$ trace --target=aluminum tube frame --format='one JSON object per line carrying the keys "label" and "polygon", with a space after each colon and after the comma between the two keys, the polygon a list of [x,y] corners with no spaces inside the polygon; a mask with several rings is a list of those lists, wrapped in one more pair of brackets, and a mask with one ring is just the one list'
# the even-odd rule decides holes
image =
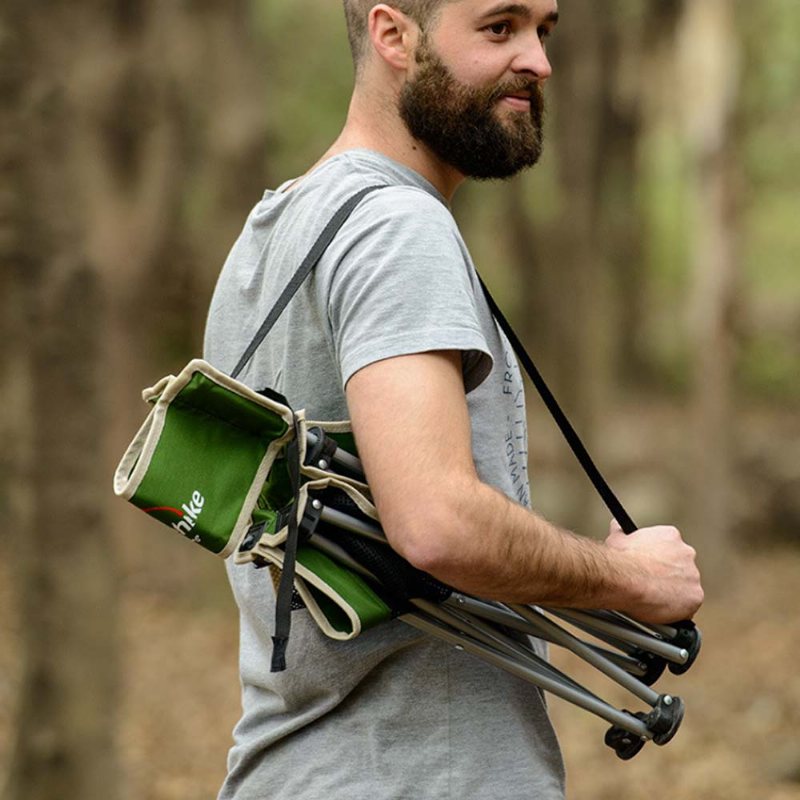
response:
{"label": "aluminum tube frame", "polygon": [[369,580],[379,583],[378,578],[369,570],[357,561],[339,545],[328,538],[318,533],[314,533],[310,539],[310,543],[325,555],[359,575]]}
{"label": "aluminum tube frame", "polygon": [[[543,639],[553,644],[559,644],[547,636],[544,631],[535,628],[529,623],[517,615],[487,602],[458,593],[454,593],[443,605],[447,606],[458,612],[462,611],[474,617],[478,617],[537,638]],[[591,642],[584,642],[597,653],[636,677],[642,678],[647,672],[647,666],[638,659],[623,652],[618,652],[600,647]],[[586,632],[592,635],[596,635],[587,626]]]}
{"label": "aluminum tube frame", "polygon": [[414,606],[436,620],[492,648],[500,648],[508,656],[521,658],[578,691],[584,692],[595,699],[600,700],[598,696],[564,673],[519,641],[509,638],[479,619],[467,614],[459,614],[449,611],[445,607],[423,600],[411,600]]}
{"label": "aluminum tube frame", "polygon": [[545,616],[541,609],[518,604],[506,604],[510,609],[535,625],[540,625],[554,637],[556,643],[577,655],[652,707],[658,702],[660,695],[624,670],[593,652],[591,648],[576,637]]}
{"label": "aluminum tube frame", "polygon": [[682,665],[687,662],[689,655],[685,649],[679,648],[660,639],[639,632],[628,627],[580,610],[547,608],[548,612],[568,622],[580,623],[582,630],[595,629],[657,655],[673,663]]}
{"label": "aluminum tube frame", "polygon": [[[604,617],[593,615],[585,615],[587,626],[603,631],[607,631],[613,636],[657,655],[661,655],[674,663],[685,663],[689,655],[680,649],[647,635],[607,621]],[[350,532],[389,546],[383,531],[378,523],[369,523],[351,516],[343,512],[324,506],[321,512],[321,519],[327,523],[334,525]],[[584,613],[566,609],[550,610],[557,616],[572,614],[576,617]],[[563,646],[561,638],[555,640],[545,637],[554,643]],[[560,628],[558,629],[568,635],[572,635]],[[542,631],[539,624],[535,630]],[[592,664],[600,669],[597,664]],[[556,624],[549,620],[550,624]],[[591,634],[591,630],[586,631]]]}
{"label": "aluminum tube frame", "polygon": [[604,615],[611,619],[615,619],[625,624],[628,624],[650,633],[667,641],[674,639],[679,633],[678,629],[670,625],[651,623],[643,623],[628,615],[618,611],[607,610],[607,611],[594,612],[600,615]]}
{"label": "aluminum tube frame", "polygon": [[382,529],[377,523],[373,524],[364,521],[351,516],[343,512],[324,506],[321,512],[320,519],[325,522],[339,527],[354,534],[360,535],[388,546],[390,546]]}
{"label": "aluminum tube frame", "polygon": [[[342,449],[337,446],[331,458],[332,462],[341,466],[356,479],[365,482],[365,475],[362,464],[359,458]],[[307,431],[307,442],[310,447],[314,446],[319,442],[319,438],[311,431]]]}
{"label": "aluminum tube frame", "polygon": [[416,613],[401,615],[400,619],[412,626],[482,659],[533,684],[546,691],[598,716],[612,724],[622,728],[644,740],[650,740],[654,737],[643,721],[629,713],[618,709],[584,691],[579,691],[568,685],[533,667],[522,664],[497,652],[465,635],[448,630],[442,624]]}

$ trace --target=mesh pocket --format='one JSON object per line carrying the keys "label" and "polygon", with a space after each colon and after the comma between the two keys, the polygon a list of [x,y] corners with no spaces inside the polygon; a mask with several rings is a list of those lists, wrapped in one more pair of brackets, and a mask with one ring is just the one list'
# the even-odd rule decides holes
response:
{"label": "mesh pocket", "polygon": [[350,556],[376,576],[380,583],[380,593],[386,597],[396,615],[404,613],[409,610],[409,600],[413,598],[427,600],[438,604],[447,599],[452,593],[452,589],[426,573],[415,568],[388,546],[345,531],[325,523],[320,523],[319,531],[341,546]]}

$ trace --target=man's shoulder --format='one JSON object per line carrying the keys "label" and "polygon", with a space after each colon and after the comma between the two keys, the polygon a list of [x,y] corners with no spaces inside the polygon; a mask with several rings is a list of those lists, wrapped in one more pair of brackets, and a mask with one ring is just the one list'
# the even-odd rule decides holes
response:
{"label": "man's shoulder", "polygon": [[353,222],[362,221],[376,226],[383,225],[390,228],[407,227],[445,230],[457,233],[457,225],[449,209],[433,195],[421,188],[407,185],[387,184],[380,187],[366,196],[353,213]]}
{"label": "man's shoulder", "polygon": [[296,201],[297,211],[312,209],[318,214],[324,209],[330,213],[366,188],[374,188],[359,203],[351,218],[353,222],[369,222],[375,225],[414,221],[420,224],[444,226],[453,229],[458,228],[444,200],[426,180],[408,168],[376,153],[360,151],[350,151],[335,156],[305,177],[298,187]]}

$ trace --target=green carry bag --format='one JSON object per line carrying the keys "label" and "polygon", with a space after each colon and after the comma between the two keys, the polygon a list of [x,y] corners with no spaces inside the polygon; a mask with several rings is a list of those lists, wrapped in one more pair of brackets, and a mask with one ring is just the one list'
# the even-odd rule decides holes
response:
{"label": "green carry bag", "polygon": [[233,553],[252,523],[251,515],[271,468],[285,445],[294,435],[292,409],[253,391],[216,370],[204,361],[194,359],[176,376],[168,376],[143,393],[144,400],[153,403],[153,408],[119,464],[114,481],[115,493],[203,547],[224,558]]}
{"label": "green carry bag", "polygon": [[[190,540],[225,559],[235,553],[236,563],[283,568],[290,521],[302,521],[310,492],[336,488],[345,493],[363,513],[376,520],[378,516],[363,482],[329,474],[313,464],[304,465],[307,428],[331,428],[336,436],[348,432],[347,422],[307,423],[304,413],[252,390],[201,360],[193,360],[176,376],[167,376],[142,394],[154,406],[118,466],[114,480],[115,493]],[[298,550],[295,590],[325,635],[341,640],[353,638],[366,628],[390,618],[391,612],[386,603],[358,576],[306,545]],[[293,440],[298,444],[302,485],[296,495],[291,491],[286,451]],[[254,531],[258,537],[245,549],[239,549],[245,536]]]}

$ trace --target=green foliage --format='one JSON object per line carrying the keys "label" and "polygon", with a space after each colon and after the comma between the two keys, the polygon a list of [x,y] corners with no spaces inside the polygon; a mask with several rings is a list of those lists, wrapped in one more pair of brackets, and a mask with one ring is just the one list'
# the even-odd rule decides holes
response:
{"label": "green foliage", "polygon": [[796,399],[798,392],[798,364],[800,360],[800,350],[795,342],[792,347],[781,337],[765,332],[750,341],[749,345],[743,352],[739,365],[742,382],[749,395],[780,402],[790,402]]}
{"label": "green foliage", "polygon": [[800,253],[800,64],[800,6],[793,0],[763,0],[757,4],[739,2],[744,61],[740,117],[742,161],[745,189],[742,266],[742,302],[748,310],[750,325],[739,366],[743,380],[749,391],[775,398],[800,394],[800,367],[797,340],[800,333],[800,283],[797,276]]}
{"label": "green foliage", "polygon": [[657,306],[666,305],[675,308],[680,304],[681,293],[685,286],[688,271],[689,245],[686,234],[689,213],[686,158],[680,141],[670,129],[662,129],[655,132],[642,143],[641,172],[639,178],[641,212],[644,218],[645,232],[645,259],[652,272],[650,302]]}
{"label": "green foliage", "polygon": [[338,133],[344,121],[352,85],[352,67],[341,3],[322,0],[255,0],[255,21],[265,48],[269,72],[265,108],[271,133],[269,158],[272,174],[280,181],[302,174],[324,153]]}

